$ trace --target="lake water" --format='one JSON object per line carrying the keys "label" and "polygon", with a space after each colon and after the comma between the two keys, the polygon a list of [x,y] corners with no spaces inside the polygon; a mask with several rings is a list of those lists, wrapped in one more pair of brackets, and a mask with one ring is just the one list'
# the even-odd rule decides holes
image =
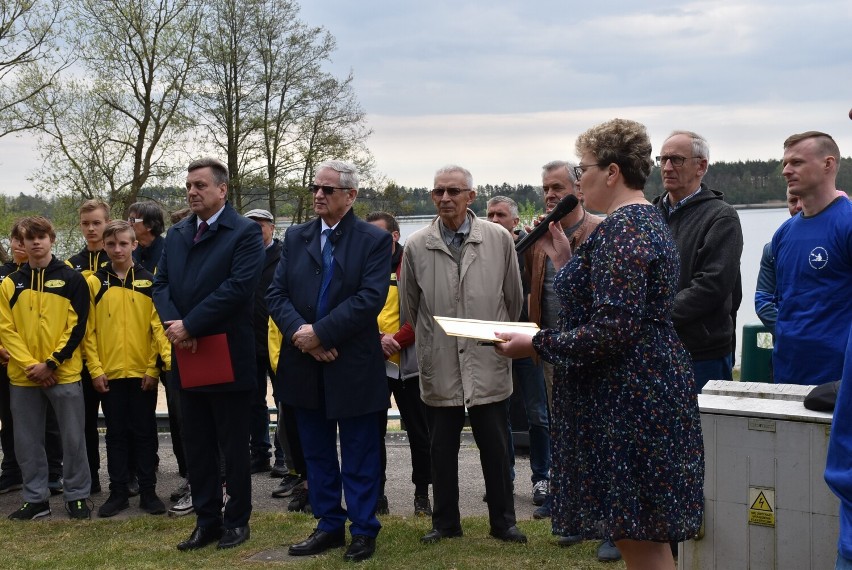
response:
{"label": "lake water", "polygon": [[[740,363],[741,349],[742,325],[750,323],[759,323],[754,307],[754,296],[761,255],[765,243],[769,242],[777,228],[790,216],[787,208],[774,208],[772,209],[742,209],[738,210],[743,232],[744,246],[741,261],[743,299],[737,318],[738,325],[737,344],[737,362]],[[408,236],[431,222],[432,216],[418,216],[407,218],[402,216],[399,220],[401,232],[401,242],[405,242]]]}

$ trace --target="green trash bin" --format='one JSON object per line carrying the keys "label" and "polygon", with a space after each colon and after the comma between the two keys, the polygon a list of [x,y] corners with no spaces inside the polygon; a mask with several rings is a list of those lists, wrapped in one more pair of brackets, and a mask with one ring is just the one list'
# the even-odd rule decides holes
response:
{"label": "green trash bin", "polygon": [[758,322],[743,325],[742,343],[741,381],[756,382],[771,382],[771,365],[773,342],[772,336],[767,328]]}

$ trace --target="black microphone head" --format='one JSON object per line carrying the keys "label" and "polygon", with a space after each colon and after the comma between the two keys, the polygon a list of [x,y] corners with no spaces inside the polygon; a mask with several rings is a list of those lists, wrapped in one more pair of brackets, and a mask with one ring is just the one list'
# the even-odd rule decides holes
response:
{"label": "black microphone head", "polygon": [[572,211],[579,203],[578,198],[573,194],[568,194],[560,200],[554,208],[548,215],[549,216],[553,217],[554,221],[560,219]]}

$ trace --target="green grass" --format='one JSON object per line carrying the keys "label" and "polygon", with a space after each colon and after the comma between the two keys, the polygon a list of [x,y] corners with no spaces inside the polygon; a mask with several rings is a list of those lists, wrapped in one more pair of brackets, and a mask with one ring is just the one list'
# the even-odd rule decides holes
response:
{"label": "green grass", "polygon": [[[195,552],[179,552],[174,546],[189,535],[194,525],[194,516],[177,519],[149,516],[123,520],[70,521],[55,513],[52,520],[21,522],[1,521],[0,526],[3,542],[0,548],[0,569],[48,569],[115,568],[152,569],[195,568],[214,569],[253,568],[261,569],[270,567],[269,560],[250,559],[265,552],[280,566],[304,569],[324,569],[353,568],[353,564],[342,561],[343,549],[332,550],[322,556],[305,559],[286,558],[286,545],[303,540],[313,529],[316,521],[308,515],[283,513],[254,513],[251,520],[252,538],[243,546],[228,550],[217,550],[214,545]],[[379,569],[467,569],[510,570],[530,568],[623,569],[623,563],[599,563],[595,556],[597,542],[588,542],[569,548],[559,548],[551,534],[549,521],[521,521],[518,525],[531,541],[526,545],[505,544],[488,536],[488,522],[483,516],[463,520],[464,538],[443,541],[435,545],[421,545],[418,538],[428,530],[428,520],[389,516],[382,518],[383,528],[378,540],[377,551],[372,559],[357,565],[358,570]]]}

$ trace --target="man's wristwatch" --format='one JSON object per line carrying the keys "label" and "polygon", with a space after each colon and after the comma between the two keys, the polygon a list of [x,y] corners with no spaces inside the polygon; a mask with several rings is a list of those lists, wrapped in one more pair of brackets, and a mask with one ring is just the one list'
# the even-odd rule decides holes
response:
{"label": "man's wristwatch", "polygon": [[58,365],[55,361],[51,359],[46,359],[45,363],[48,368],[53,371],[57,371]]}

